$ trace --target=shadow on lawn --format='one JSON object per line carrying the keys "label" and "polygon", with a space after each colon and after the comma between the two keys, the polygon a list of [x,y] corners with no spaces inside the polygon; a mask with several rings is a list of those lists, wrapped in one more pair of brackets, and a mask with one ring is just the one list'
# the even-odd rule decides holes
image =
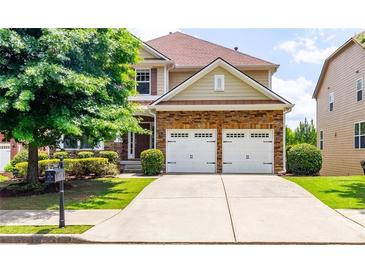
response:
{"label": "shadow on lawn", "polygon": [[365,206],[365,183],[356,182],[354,183],[349,183],[340,185],[342,189],[341,190],[337,189],[332,189],[321,192],[328,194],[337,194],[339,197],[344,198],[349,198],[356,199],[358,204],[358,205]]}

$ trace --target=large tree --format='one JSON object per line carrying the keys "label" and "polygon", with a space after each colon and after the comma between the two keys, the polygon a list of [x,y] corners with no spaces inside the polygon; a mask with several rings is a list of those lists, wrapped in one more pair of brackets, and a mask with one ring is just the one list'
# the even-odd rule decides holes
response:
{"label": "large tree", "polygon": [[307,119],[305,118],[304,122],[300,122],[298,127],[295,130],[295,138],[297,143],[306,143],[314,145],[316,145],[316,130],[312,119],[310,123],[309,123]]}
{"label": "large tree", "polygon": [[29,154],[28,161],[27,182],[38,185],[38,148],[55,144],[62,135],[80,136],[85,135],[96,142],[102,140],[111,139],[129,130],[140,131],[137,120],[133,116],[134,106],[128,103],[128,97],[135,92],[134,71],[130,65],[138,61],[138,50],[141,43],[125,29],[0,29],[0,130],[8,139],[12,138],[28,146]]}

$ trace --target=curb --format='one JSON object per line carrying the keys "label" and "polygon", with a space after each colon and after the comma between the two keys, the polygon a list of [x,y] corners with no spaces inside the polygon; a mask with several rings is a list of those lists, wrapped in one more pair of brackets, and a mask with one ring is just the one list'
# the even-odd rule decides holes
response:
{"label": "curb", "polygon": [[67,235],[63,234],[55,235],[49,235],[29,234],[0,234],[0,244],[3,243],[11,243],[34,244],[42,244],[67,243],[71,243],[71,244],[75,243],[79,244],[84,243],[90,243],[90,241],[85,240],[75,236]]}

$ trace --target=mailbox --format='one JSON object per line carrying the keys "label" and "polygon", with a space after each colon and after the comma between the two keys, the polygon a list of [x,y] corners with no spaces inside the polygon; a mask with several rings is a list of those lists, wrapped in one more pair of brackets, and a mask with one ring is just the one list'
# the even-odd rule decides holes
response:
{"label": "mailbox", "polygon": [[65,170],[62,168],[50,168],[52,169],[47,169],[45,172],[45,182],[48,183],[54,183],[62,181],[66,180],[65,179]]}

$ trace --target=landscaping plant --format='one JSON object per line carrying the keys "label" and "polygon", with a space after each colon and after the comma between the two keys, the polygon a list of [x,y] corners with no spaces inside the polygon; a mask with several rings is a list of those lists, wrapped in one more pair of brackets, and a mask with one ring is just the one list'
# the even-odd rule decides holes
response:
{"label": "landscaping plant", "polygon": [[52,158],[60,159],[63,158],[63,159],[70,158],[70,156],[68,152],[64,151],[56,151],[58,152],[54,152],[52,156]]}
{"label": "landscaping plant", "polygon": [[119,156],[117,152],[113,151],[100,151],[99,153],[99,157],[106,158],[109,160],[109,163],[118,164],[119,160]]}
{"label": "landscaping plant", "polygon": [[145,175],[155,175],[160,174],[163,168],[164,162],[164,156],[162,152],[160,150],[156,149],[149,149],[141,152],[141,158],[142,170]]}
{"label": "landscaping plant", "polygon": [[95,154],[93,152],[87,151],[80,151],[82,152],[78,152],[77,155],[78,158],[89,158],[94,157]]}
{"label": "landscaping plant", "polygon": [[99,29],[91,28],[83,29],[75,28],[41,29],[21,28],[11,29],[1,28],[0,36],[0,130],[8,140],[12,138],[28,146],[28,162],[26,182],[35,188],[40,187],[38,180],[38,148],[57,144],[63,135],[78,138],[86,136],[95,143],[104,140],[111,140],[129,131],[138,132],[144,132],[140,127],[137,119],[133,115],[135,109],[134,104],[128,102],[128,97],[135,94],[135,72],[132,65],[139,61],[138,53],[140,45],[139,40],[132,35],[125,29]]}
{"label": "landscaping plant", "polygon": [[319,172],[322,166],[322,158],[320,150],[316,147],[312,145],[306,144],[299,144],[291,147],[288,152],[287,159],[288,165],[292,173],[296,175],[318,175]]}

